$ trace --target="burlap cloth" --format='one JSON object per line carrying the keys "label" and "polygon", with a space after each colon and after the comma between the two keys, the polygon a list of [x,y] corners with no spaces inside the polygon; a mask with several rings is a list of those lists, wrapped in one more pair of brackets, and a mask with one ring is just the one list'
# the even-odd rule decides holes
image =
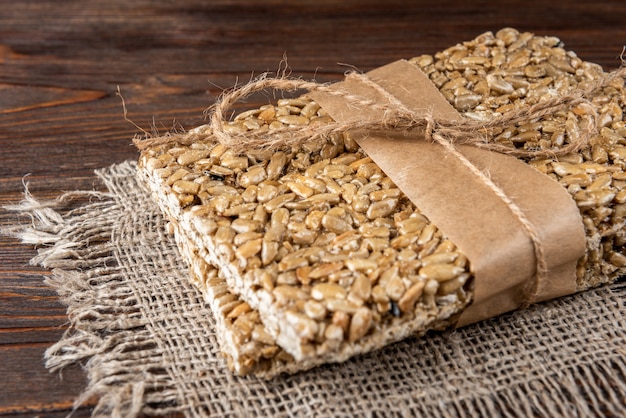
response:
{"label": "burlap cloth", "polygon": [[9,230],[26,242],[38,244],[39,254],[32,262],[54,270],[49,282],[67,305],[71,328],[46,354],[46,365],[54,370],[75,362],[83,363],[90,383],[77,403],[96,395],[99,400],[93,416],[132,416],[181,413],[187,416],[408,416],[449,417],[488,416],[527,417],[626,416],[626,286],[623,280],[608,286],[556,300],[450,332],[432,333],[420,339],[410,339],[339,365],[329,365],[307,372],[266,381],[253,377],[234,377],[219,352],[212,315],[196,289],[187,282],[187,271],[157,207],[136,180],[134,162],[127,162],[97,171],[109,192],[71,193],[54,202],[38,202],[27,193],[25,201],[13,209],[32,215],[34,221]]}

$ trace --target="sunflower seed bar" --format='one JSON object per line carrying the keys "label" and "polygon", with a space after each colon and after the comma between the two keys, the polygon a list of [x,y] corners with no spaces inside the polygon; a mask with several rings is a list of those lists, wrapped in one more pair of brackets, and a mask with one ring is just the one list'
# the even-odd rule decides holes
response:
{"label": "sunflower seed bar", "polygon": [[[208,140],[203,126],[188,133],[198,138],[191,146],[181,146],[174,141],[142,151],[139,175],[146,180],[162,210],[177,224],[178,240],[187,243],[186,255],[192,267],[196,259],[219,268],[231,292],[246,302],[234,301],[243,315],[253,311],[272,340],[304,368],[326,361],[339,361],[413,334],[448,325],[471,300],[471,274],[466,257],[416,208],[346,134],[275,153],[253,151],[240,156]],[[526,106],[593,81],[602,74],[602,69],[563,50],[557,38],[532,36],[506,28],[495,35],[488,33],[435,55],[417,57],[411,61],[423,69],[451,103],[467,117],[485,119],[518,106]],[[616,83],[593,100],[602,127],[587,149],[564,158],[527,161],[534,167],[558,180],[571,194],[581,211],[587,234],[587,255],[579,261],[578,290],[614,280],[626,271],[624,216],[626,212],[626,139],[622,110],[623,83]],[[315,102],[302,98],[283,101],[239,114],[226,128],[235,132],[305,124],[322,124],[331,120]],[[549,148],[563,143],[578,127],[576,108],[561,112],[551,119],[503,128],[496,140],[511,147]],[[206,276],[204,292],[209,300],[216,300],[222,282],[207,278],[215,274],[195,266],[196,277]],[[233,340],[233,346],[245,343]]]}
{"label": "sunflower seed bar", "polygon": [[[468,300],[464,287],[470,277],[466,258],[412,205],[378,168],[348,139],[340,135],[331,142],[309,144],[313,149],[263,155],[234,156],[221,146],[197,142],[188,149],[167,145],[167,151],[145,161],[149,181],[167,215],[178,223],[179,240],[187,240],[202,251],[206,261],[219,267],[233,291],[258,312],[269,333],[283,349],[300,361],[317,358],[342,360],[357,353],[379,347],[388,342],[390,334],[394,340],[424,331],[457,312]],[[189,162],[191,152],[196,157],[191,171],[180,162]],[[170,160],[166,166],[157,168],[164,159]]]}

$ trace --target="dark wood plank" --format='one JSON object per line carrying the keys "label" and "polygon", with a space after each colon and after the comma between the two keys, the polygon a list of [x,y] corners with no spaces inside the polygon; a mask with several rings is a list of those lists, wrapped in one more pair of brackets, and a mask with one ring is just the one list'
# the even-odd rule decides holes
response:
{"label": "dark wood plank", "polygon": [[[3,3],[0,15],[0,206],[19,201],[26,180],[38,198],[52,198],[65,190],[99,188],[92,170],[138,156],[130,141],[140,131],[124,120],[117,86],[126,100],[129,118],[147,130],[167,131],[174,126],[191,127],[203,123],[203,112],[222,90],[262,72],[276,70],[285,53],[294,75],[325,82],[340,79],[348,64],[365,71],[400,58],[438,51],[487,31],[509,26],[539,34],[557,36],[583,59],[599,63],[609,69],[617,67],[626,35],[626,3],[621,0],[586,2],[516,0],[507,2],[444,0],[427,4],[397,0],[351,0],[342,2],[319,0],[313,2],[220,0],[184,0],[173,2],[105,0],[23,0]],[[0,235],[0,373],[3,383],[0,392],[0,413],[15,416],[64,416],[86,380],[79,367],[69,368],[61,379],[43,368],[42,351],[57,340],[66,327],[65,309],[58,301],[53,291],[42,283],[47,271],[28,265],[36,250]],[[14,221],[14,215],[0,209],[0,226]],[[79,410],[74,416],[88,416],[89,408]]]}
{"label": "dark wood plank", "polygon": [[[3,378],[3,388],[0,392],[0,415],[9,414],[23,414],[28,417],[41,412],[46,416],[55,412],[67,414],[73,407],[74,400],[80,393],[86,382],[84,374],[78,366],[67,367],[61,375],[41,372],[43,365],[43,352],[48,344],[31,342],[22,344],[0,344],[0,374]],[[50,393],[47,397],[33,395],[39,393],[43,388]],[[89,406],[80,409],[86,413]],[[81,416],[78,412],[76,416]]]}

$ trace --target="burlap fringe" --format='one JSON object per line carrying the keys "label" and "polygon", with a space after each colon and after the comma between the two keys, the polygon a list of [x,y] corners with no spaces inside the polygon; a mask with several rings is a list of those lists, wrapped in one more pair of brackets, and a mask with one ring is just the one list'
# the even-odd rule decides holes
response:
{"label": "burlap fringe", "polygon": [[[43,281],[56,290],[67,309],[70,325],[61,340],[45,351],[45,366],[54,372],[72,364],[83,364],[88,374],[88,386],[75,402],[74,410],[89,401],[97,400],[92,417],[134,417],[140,414],[165,414],[179,411],[175,406],[176,391],[166,373],[157,343],[146,327],[147,320],[139,309],[139,302],[117,262],[110,239],[114,231],[115,220],[125,212],[111,194],[92,191],[65,193],[56,200],[41,202],[33,198],[25,183],[25,196],[23,202],[5,208],[31,217],[31,223],[3,229],[3,233],[17,237],[24,243],[38,246],[38,253],[30,263],[51,269],[53,274]],[[117,166],[118,174],[134,174],[134,164],[128,163]],[[72,209],[78,200],[83,202],[88,199],[87,203]],[[107,178],[96,172],[105,182]]]}

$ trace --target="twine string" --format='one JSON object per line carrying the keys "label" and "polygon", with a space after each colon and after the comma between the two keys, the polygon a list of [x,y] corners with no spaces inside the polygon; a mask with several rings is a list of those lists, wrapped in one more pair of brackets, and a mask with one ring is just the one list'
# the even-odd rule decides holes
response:
{"label": "twine string", "polygon": [[[626,65],[590,83],[586,88],[576,89],[568,94],[545,100],[531,106],[513,110],[485,121],[467,119],[451,121],[437,118],[428,114],[420,114],[389,104],[383,104],[334,88],[326,84],[284,77],[272,78],[265,74],[242,86],[225,92],[218,101],[207,110],[210,128],[200,136],[205,140],[214,140],[229,147],[234,152],[243,152],[252,148],[269,149],[296,146],[308,141],[351,130],[401,130],[410,132],[417,129],[425,129],[428,124],[432,124],[432,131],[454,144],[465,144],[517,157],[539,158],[559,156],[578,151],[585,146],[596,132],[597,113],[589,100],[596,92],[610,85],[614,80],[626,77]],[[381,110],[384,116],[378,120],[361,120],[348,123],[331,122],[321,125],[288,126],[261,132],[231,133],[224,128],[225,116],[234,104],[257,92],[270,89],[291,92],[299,90],[320,91],[343,99],[353,105]],[[569,143],[556,149],[534,150],[520,149],[496,143],[490,140],[503,127],[526,122],[556,114],[560,111],[579,105],[585,108],[587,121],[579,135],[569,137]],[[188,144],[199,140],[198,135],[166,135],[158,137],[136,138],[133,143],[141,150],[158,145],[173,142]],[[363,74],[349,73],[346,78],[362,78]]]}

